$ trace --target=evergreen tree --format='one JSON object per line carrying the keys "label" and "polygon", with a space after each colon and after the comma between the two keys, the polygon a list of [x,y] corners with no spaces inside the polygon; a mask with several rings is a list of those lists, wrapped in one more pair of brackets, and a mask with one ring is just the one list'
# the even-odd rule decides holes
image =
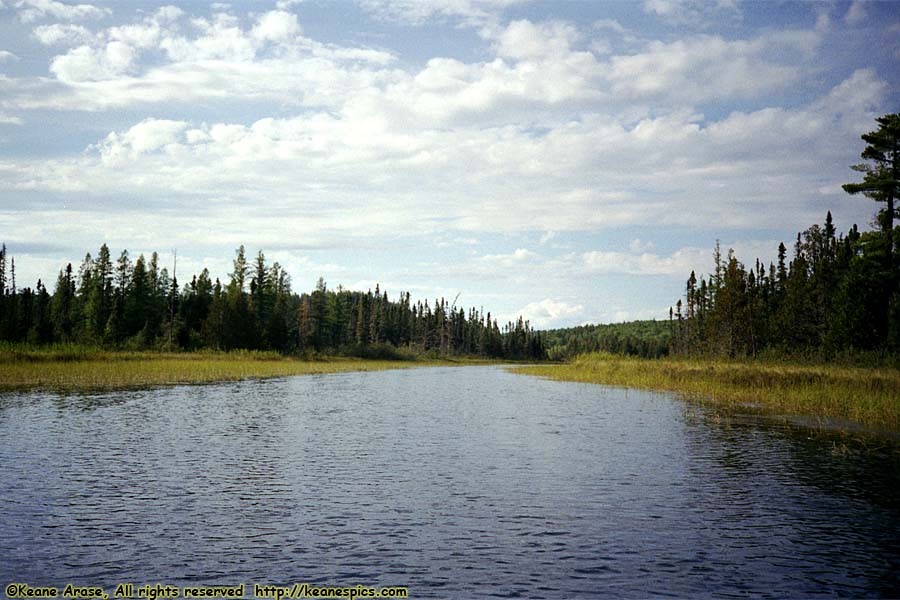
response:
{"label": "evergreen tree", "polygon": [[57,281],[55,290],[51,300],[51,316],[53,324],[55,338],[60,341],[71,341],[74,326],[73,315],[73,307],[75,299],[75,280],[71,263],[69,263],[64,270],[60,271]]}
{"label": "evergreen tree", "polygon": [[886,203],[886,208],[879,214],[886,245],[886,253],[889,258],[893,257],[893,223],[896,215],[895,202],[900,184],[900,113],[884,115],[876,120],[880,128],[860,136],[867,144],[861,156],[866,162],[851,167],[864,175],[862,182],[845,184],[842,188],[850,194],[861,193],[877,201]]}

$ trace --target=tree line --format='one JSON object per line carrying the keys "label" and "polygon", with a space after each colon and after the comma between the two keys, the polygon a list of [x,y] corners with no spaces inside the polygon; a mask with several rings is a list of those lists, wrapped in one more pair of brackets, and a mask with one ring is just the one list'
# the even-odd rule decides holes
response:
{"label": "tree line", "polygon": [[671,353],[683,355],[755,356],[763,352],[816,355],[828,358],[837,354],[864,351],[895,355],[900,354],[900,254],[894,241],[899,233],[895,227],[900,151],[900,113],[877,118],[879,128],[862,136],[867,145],[861,156],[864,162],[851,168],[863,174],[863,181],[842,186],[850,194],[863,194],[881,204],[875,218],[876,230],[861,232],[855,224],[845,233],[837,233],[829,210],[822,225],[815,225],[798,234],[790,252],[783,242],[778,246],[777,261],[764,266],[758,259],[749,269],[730,249],[724,256],[717,242],[714,257],[714,270],[707,279],[692,272],[686,282],[684,299],[670,309]]}
{"label": "tree line", "polygon": [[514,359],[545,359],[545,338],[521,317],[500,327],[496,318],[472,307],[467,311],[440,297],[433,302],[413,302],[408,291],[392,301],[380,287],[365,292],[328,288],[321,277],[313,292],[293,293],[289,274],[279,263],[268,264],[261,250],[253,260],[248,260],[243,245],[237,251],[227,283],[212,278],[207,268],[182,287],[159,261],[158,253],[132,260],[126,249],[114,261],[105,243],[94,258],[88,253],[76,271],[70,262],[59,273],[52,294],[40,279],[34,289],[16,287],[15,264],[4,243],[0,249],[0,340],[32,344],[74,343],[124,349],[167,349],[272,350],[287,354],[337,353],[376,357],[398,357],[398,351],[445,356],[464,355]]}
{"label": "tree line", "polygon": [[640,320],[622,323],[587,325],[549,330],[545,332],[548,349],[548,357],[552,360],[566,359],[588,352],[604,352],[648,358],[659,358],[669,354],[671,336],[669,324],[664,321],[650,320]]}

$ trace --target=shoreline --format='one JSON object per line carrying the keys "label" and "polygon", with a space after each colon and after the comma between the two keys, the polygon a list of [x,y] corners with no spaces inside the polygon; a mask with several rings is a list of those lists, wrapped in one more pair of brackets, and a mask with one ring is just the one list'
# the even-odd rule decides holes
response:
{"label": "shoreline", "polygon": [[288,357],[269,352],[191,352],[181,353],[90,351],[43,351],[14,352],[0,352],[0,393],[43,391],[72,392],[162,387],[305,375],[412,368],[434,366],[456,366],[500,363],[495,361],[456,357],[443,359],[421,358],[396,360],[325,356],[313,358]]}
{"label": "shoreline", "polygon": [[644,359],[595,353],[581,355],[564,364],[514,367],[513,372],[557,380],[608,385],[675,393],[688,400],[730,410],[806,423],[811,427],[835,425],[838,429],[856,429],[860,426],[873,433],[900,434],[900,371],[884,368],[844,367],[825,365],[809,365],[775,364],[747,361],[678,358]]}

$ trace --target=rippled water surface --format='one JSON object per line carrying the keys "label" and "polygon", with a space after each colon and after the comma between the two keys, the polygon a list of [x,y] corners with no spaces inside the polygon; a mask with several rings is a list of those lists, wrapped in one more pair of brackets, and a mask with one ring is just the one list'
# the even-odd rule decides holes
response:
{"label": "rippled water surface", "polygon": [[118,582],[190,584],[255,582],[409,586],[410,597],[520,597],[775,596],[900,596],[900,463],[896,451],[778,425],[717,418],[666,395],[544,380],[511,374],[498,367],[465,367],[340,374],[90,395],[0,395],[0,580],[59,586],[68,582],[112,586]]}

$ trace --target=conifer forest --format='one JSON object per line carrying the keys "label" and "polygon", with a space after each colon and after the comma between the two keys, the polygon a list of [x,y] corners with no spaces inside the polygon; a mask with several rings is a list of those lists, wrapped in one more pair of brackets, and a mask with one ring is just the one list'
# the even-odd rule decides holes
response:
{"label": "conifer forest", "polygon": [[124,349],[165,349],[272,350],[287,354],[338,353],[374,358],[394,358],[398,349],[439,356],[461,355],[516,359],[542,359],[546,354],[542,335],[521,318],[501,326],[492,315],[473,308],[467,311],[444,299],[414,303],[409,293],[403,293],[394,301],[380,287],[364,292],[328,288],[320,277],[316,289],[308,293],[292,292],[290,276],[278,263],[268,264],[261,250],[251,262],[242,246],[237,250],[228,282],[213,280],[206,268],[183,286],[161,265],[155,251],[147,260],[142,254],[133,260],[126,249],[115,260],[104,243],[94,257],[87,253],[77,270],[69,263],[61,270],[51,292],[41,280],[33,287],[18,288],[15,279],[15,262],[4,245],[0,251],[0,284],[4,290],[0,307],[0,340],[33,344],[74,343]]}

